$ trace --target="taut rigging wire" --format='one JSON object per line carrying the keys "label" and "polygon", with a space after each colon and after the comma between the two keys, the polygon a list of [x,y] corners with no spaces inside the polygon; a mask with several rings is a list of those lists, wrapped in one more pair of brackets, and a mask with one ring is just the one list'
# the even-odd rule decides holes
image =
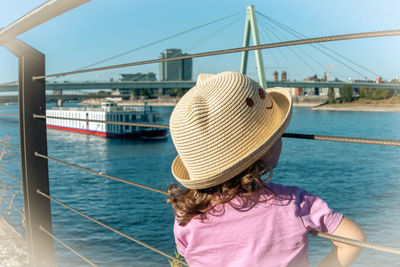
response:
{"label": "taut rigging wire", "polygon": [[[295,56],[299,58],[302,63],[303,61],[303,64],[316,74],[317,72],[312,66],[299,55],[291,48],[293,47],[287,47]],[[274,32],[272,26],[270,31],[272,35],[273,34],[278,41],[281,41],[281,39],[275,31]],[[265,21],[261,20],[262,24],[261,25],[265,27],[265,31],[267,32],[268,31],[268,27],[266,26],[269,26]]]}
{"label": "taut rigging wire", "polygon": [[72,252],[78,256],[92,266],[98,267],[97,266],[97,265],[92,262],[88,259],[79,253],[64,242],[62,241],[54,235],[45,229],[44,228],[41,224],[39,227],[39,229],[42,231],[58,242]]}
{"label": "taut rigging wire", "polygon": [[215,23],[235,16],[241,13],[242,12],[239,12],[232,14],[212,21],[192,28],[169,36],[149,43],[143,45],[132,49],[107,58],[97,62],[82,67],[79,69],[85,69],[105,62],[119,57],[142,49],[170,39],[174,38],[179,36],[199,29]]}
{"label": "taut rigging wire", "polygon": [[354,246],[373,249],[376,250],[387,252],[394,254],[400,255],[400,249],[391,247],[384,246],[372,244],[365,242],[357,240],[347,238],[326,233],[313,230],[309,231],[310,235],[321,237],[326,239],[343,243],[348,244]]}
{"label": "taut rigging wire", "polygon": [[99,172],[86,168],[60,160],[35,152],[34,155],[38,157],[39,157],[59,163],[64,165],[78,169],[97,175],[110,179],[124,183],[130,185],[148,190],[162,194],[168,197],[168,193],[164,191],[147,186],[133,182],[123,179],[116,177],[100,172]]}
{"label": "taut rigging wire", "polygon": [[128,239],[149,249],[174,261],[176,261],[184,265],[184,266],[188,266],[185,262],[178,259],[168,254],[149,245],[130,236],[121,232],[120,231],[101,222],[97,220],[92,217],[85,214],[71,207],[66,204],[59,201],[37,189],[37,193],[49,199],[78,214],[93,222],[94,222],[105,228],[114,232]]}
{"label": "taut rigging wire", "polygon": [[96,71],[120,68],[156,63],[178,60],[190,58],[194,58],[226,54],[236,53],[240,52],[279,47],[300,45],[307,44],[345,40],[378,37],[395,36],[400,35],[400,30],[389,30],[385,31],[380,31],[359,33],[335,35],[331,36],[311,38],[289,41],[274,43],[257,45],[245,47],[241,47],[229,49],[218,50],[175,57],[169,58],[148,60],[108,66],[88,69],[84,70],[79,70],[47,75],[37,76],[33,76],[33,80],[40,80],[51,77],[71,75],[74,74],[92,72]]}
{"label": "taut rigging wire", "polygon": [[[278,39],[278,40],[282,40],[283,34],[281,34],[278,30],[273,27],[275,25],[270,25],[268,21],[262,17],[261,18],[261,22],[264,23],[264,26],[270,26],[271,30],[271,31],[275,32],[275,37],[276,35]],[[313,57],[307,53],[300,47],[299,48],[300,52],[301,51],[309,58],[313,61],[324,70],[325,70],[325,67],[317,60]],[[294,52],[293,49],[289,49],[293,52]],[[279,35],[281,38],[278,37]]]}
{"label": "taut rigging wire", "polygon": [[[379,139],[363,138],[351,137],[329,136],[309,134],[284,133],[281,137],[286,137],[293,138],[313,140],[327,141],[346,142],[355,143],[370,144],[381,145],[396,146],[400,146],[400,141],[396,140]],[[120,125],[134,126],[147,127],[161,128],[168,129],[169,125],[150,124],[138,123],[121,122],[107,121],[96,120],[59,117],[49,116],[33,114],[33,118],[46,118],[68,120],[76,121],[93,122]]]}
{"label": "taut rigging wire", "polygon": [[[308,37],[304,35],[287,26],[272,18],[260,12],[257,11],[255,12],[271,22],[284,30],[298,38],[306,38]],[[368,69],[356,62],[352,60],[325,46],[321,44],[318,45],[320,46],[327,50],[344,59],[363,69],[368,72],[378,77],[382,76]],[[340,63],[354,71],[353,69],[346,64],[339,61],[333,57],[329,55],[328,56],[336,60]],[[311,46],[313,47],[322,53],[327,54],[313,45]],[[359,74],[361,73],[356,72]]]}
{"label": "taut rigging wire", "polygon": [[0,168],[0,173],[2,173],[2,174],[7,176],[13,180],[21,184],[22,184],[22,181],[16,177],[8,173],[1,169]]}
{"label": "taut rigging wire", "polygon": [[[400,249],[390,247],[371,244],[365,242],[352,239],[345,238],[333,235],[323,233],[323,232],[316,231],[311,230],[309,233],[315,236],[318,236],[330,240],[332,240],[352,245],[367,248],[383,251],[400,255]],[[67,208],[94,222],[127,238],[152,250],[171,259],[179,261],[175,258],[158,250],[125,234],[124,234],[113,228],[102,223],[91,217],[80,212],[57,200],[45,194],[38,189],[37,192],[45,197],[50,199]],[[103,174],[84,168],[45,156],[35,152],[35,155],[44,158],[58,162],[66,165],[84,170],[96,174],[103,176]],[[141,186],[142,188],[164,194],[168,194],[160,190],[155,189],[145,186]]]}
{"label": "taut rigging wire", "polygon": [[0,113],[0,116],[17,116],[20,114],[10,113]]}

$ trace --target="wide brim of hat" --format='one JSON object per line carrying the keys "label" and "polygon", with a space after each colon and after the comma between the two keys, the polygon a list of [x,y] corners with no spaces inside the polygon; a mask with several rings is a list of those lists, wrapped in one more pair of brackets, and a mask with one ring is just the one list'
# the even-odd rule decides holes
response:
{"label": "wide brim of hat", "polygon": [[287,89],[283,88],[268,88],[266,91],[272,98],[276,105],[283,111],[280,119],[280,123],[276,123],[273,129],[271,129],[270,125],[264,125],[260,127],[269,127],[269,130],[274,134],[263,137],[260,137],[260,143],[258,148],[237,160],[237,163],[228,170],[221,172],[220,176],[201,181],[197,180],[191,180],[188,172],[179,155],[174,160],[171,166],[172,173],[175,179],[185,187],[191,189],[202,189],[212,187],[222,183],[234,177],[244,171],[264,155],[281,136],[286,129],[290,121],[292,112],[292,99]]}

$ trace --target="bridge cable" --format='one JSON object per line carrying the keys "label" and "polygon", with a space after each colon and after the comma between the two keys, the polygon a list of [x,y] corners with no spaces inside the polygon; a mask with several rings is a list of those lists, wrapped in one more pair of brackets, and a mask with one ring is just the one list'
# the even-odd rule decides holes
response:
{"label": "bridge cable", "polygon": [[243,19],[243,16],[239,16],[238,18],[228,22],[228,23],[219,28],[213,32],[203,37],[199,40],[195,41],[191,44],[187,45],[183,50],[189,51],[190,50],[201,45],[205,42],[210,40],[213,37],[232,26],[236,23]]}
{"label": "bridge cable", "polygon": [[[275,56],[270,49],[267,49],[267,50],[271,55],[272,56],[275,63],[281,71],[281,69],[282,69]],[[285,54],[283,54],[280,48],[277,49],[281,55],[285,60],[288,64],[288,65],[292,67],[292,65],[289,61]],[[261,25],[261,30],[265,31],[266,35],[267,35],[268,41],[273,42],[273,40],[269,34],[263,27],[265,25]]]}
{"label": "bridge cable", "polygon": [[391,247],[372,244],[362,241],[347,238],[339,236],[313,230],[309,231],[310,235],[321,237],[326,239],[343,243],[354,246],[373,249],[373,250],[377,250],[387,252],[394,254],[400,255],[400,249]]}
{"label": "bridge cable", "polygon": [[[371,144],[392,146],[400,146],[400,140],[377,139],[367,138],[350,137],[330,136],[319,135],[309,134],[283,133],[282,137],[295,138],[301,139],[316,140],[324,141],[347,142],[352,143]],[[68,120],[77,121],[94,122],[110,124],[123,125],[133,126],[148,127],[161,128],[168,129],[169,125],[150,124],[138,123],[120,122],[108,121],[94,120],[80,119],[60,117],[48,116],[33,114],[33,118],[46,118]]]}
{"label": "bridge cable", "polygon": [[176,261],[185,266],[188,266],[185,262],[174,257],[168,254],[149,245],[132,237],[128,235],[123,233],[116,229],[99,221],[94,218],[83,213],[71,207],[66,204],[59,201],[37,189],[36,192],[41,195],[47,198],[76,213],[84,217],[89,220],[98,224],[103,227],[116,233],[128,239],[149,249],[174,261]]}
{"label": "bridge cable", "polygon": [[71,167],[85,171],[96,175],[120,182],[133,186],[141,188],[168,196],[169,196],[167,192],[154,188],[144,185],[133,182],[123,179],[116,177],[100,172],[99,172],[83,167],[60,160],[35,152],[34,155],[38,157],[39,157],[52,161]]}
{"label": "bridge cable", "polygon": [[236,16],[242,12],[238,12],[233,14],[232,14],[212,21],[192,28],[169,36],[149,43],[143,45],[127,51],[118,54],[114,56],[109,57],[100,61],[82,67],[79,69],[85,69],[105,62],[128,54],[159,43],[179,36],[196,30],[202,28],[220,21],[222,21],[231,17]]}
{"label": "bridge cable", "polygon": [[[271,29],[271,30],[275,32],[276,33],[275,36],[278,36],[279,34],[280,38],[278,37],[277,37],[279,41],[286,38],[276,29],[275,29],[273,24],[271,25],[265,18],[261,17],[260,16],[261,20],[260,21],[265,25],[263,26],[268,25]],[[309,58],[322,68],[324,71],[325,69],[325,67],[318,61],[313,57],[307,53],[300,47],[297,48],[302,52]],[[289,49],[293,52],[292,48]],[[302,58],[301,60],[303,60]]]}
{"label": "bridge cable", "polygon": [[[364,77],[366,76],[362,73],[361,73],[348,65],[340,60],[336,58],[319,48],[313,45],[310,45],[325,55],[333,59],[343,65],[349,69],[362,77]],[[296,36],[299,38],[301,37]],[[285,30],[284,27],[283,29]]]}
{"label": "bridge cable", "polygon": [[75,250],[73,249],[68,245],[59,239],[51,233],[45,229],[44,228],[41,224],[39,227],[39,229],[48,235],[52,238],[57,241],[66,248],[78,256],[86,262],[92,266],[93,266],[97,267],[98,266],[91,261],[79,253]]}
{"label": "bridge cable", "polygon": [[[197,47],[202,44],[214,37],[218,34],[234,25],[238,22],[243,19],[243,16],[239,17],[239,18],[229,22],[227,24],[213,32],[212,33],[205,36],[199,40],[194,44],[193,43],[187,46],[186,51],[189,51],[196,47]],[[197,68],[202,69],[200,68],[206,64],[208,64],[208,68],[211,73],[212,71],[211,69],[210,71],[210,65],[212,66],[211,67],[216,67],[212,64],[209,63],[211,62],[204,62],[202,61],[197,63]],[[225,42],[223,43],[230,43],[235,36],[235,34],[230,34],[231,38],[228,40],[224,40]]]}
{"label": "bridge cable", "polygon": [[[292,49],[292,47],[287,47],[295,56],[299,58],[301,62],[313,72],[315,73],[313,74],[317,74],[317,72],[314,68]],[[270,31],[272,35],[273,34],[278,41],[279,41],[283,40],[278,36],[278,34],[271,29],[273,29],[272,26]],[[261,21],[261,25],[265,27],[265,28],[267,32],[268,28],[269,24],[268,24],[262,20],[259,21]]]}
{"label": "bridge cable", "polygon": [[[257,13],[266,19],[270,21],[284,30],[298,38],[306,38],[308,37],[294,30],[289,27],[270,17],[260,12],[256,11],[256,13]],[[382,76],[370,70],[358,63],[340,54],[332,49],[329,48],[321,44],[317,44],[320,46],[340,57],[346,60],[347,60],[357,66],[374,75],[378,77]],[[324,53],[316,47],[317,46],[312,45],[312,47],[313,47],[322,53]],[[339,62],[345,66],[348,67],[347,65],[339,61],[337,62]],[[338,59],[333,58],[336,60]]]}
{"label": "bridge cable", "polygon": [[345,34],[322,37],[311,38],[289,41],[275,43],[256,45],[246,47],[242,47],[212,51],[181,56],[161,59],[146,60],[122,64],[94,68],[82,70],[72,71],[54,74],[37,76],[33,76],[33,80],[42,80],[51,77],[71,75],[74,74],[92,72],[96,71],[120,68],[142,65],[178,60],[218,55],[236,53],[246,51],[274,48],[277,47],[291,46],[324,42],[329,42],[342,40],[346,40],[366,38],[379,37],[396,36],[400,35],[400,30],[387,30],[385,31],[379,31],[359,33]]}
{"label": "bridge cable", "polygon": [[[371,74],[375,75],[376,76],[380,77],[382,76],[368,69],[360,64],[345,56],[340,54],[332,49],[321,44],[317,44],[320,46],[331,52],[344,59],[347,60],[352,63],[363,69]],[[268,17],[269,20],[274,23],[280,24],[282,27],[288,29],[285,31],[290,31],[294,32],[292,34],[296,36],[296,34],[298,38],[307,38],[306,36],[300,33],[277,21],[272,18],[265,15],[263,16]]]}

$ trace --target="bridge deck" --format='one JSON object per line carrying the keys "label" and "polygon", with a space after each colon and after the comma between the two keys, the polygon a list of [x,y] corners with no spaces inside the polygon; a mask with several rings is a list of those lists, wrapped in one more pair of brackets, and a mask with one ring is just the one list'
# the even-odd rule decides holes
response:
{"label": "bridge deck", "polygon": [[28,261],[26,240],[8,223],[4,217],[0,217],[0,266],[8,267],[9,266],[17,267],[22,266],[28,266]]}

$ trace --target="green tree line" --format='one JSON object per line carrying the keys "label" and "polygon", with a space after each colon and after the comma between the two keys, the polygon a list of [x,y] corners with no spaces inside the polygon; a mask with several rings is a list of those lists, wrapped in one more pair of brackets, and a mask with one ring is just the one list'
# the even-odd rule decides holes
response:
{"label": "green tree line", "polygon": [[[380,100],[387,99],[393,96],[394,92],[393,90],[381,88],[366,88],[365,86],[361,86],[358,91],[359,91],[359,96],[357,97],[361,99],[376,100]],[[348,84],[347,84],[339,88],[340,98],[339,102],[342,103],[342,102],[346,103],[354,101],[356,99],[352,85]],[[333,104],[337,102],[334,96],[334,89],[335,88],[331,87],[328,90],[328,100],[329,104]]]}

